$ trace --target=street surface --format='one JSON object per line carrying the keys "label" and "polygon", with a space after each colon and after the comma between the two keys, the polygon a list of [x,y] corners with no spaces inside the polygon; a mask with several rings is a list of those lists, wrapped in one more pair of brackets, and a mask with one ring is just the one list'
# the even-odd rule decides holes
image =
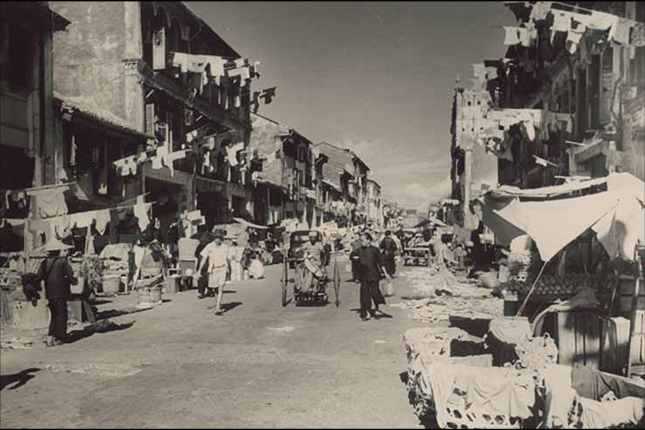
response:
{"label": "street surface", "polygon": [[[98,318],[110,317],[121,329],[91,335],[61,347],[49,348],[39,344],[30,349],[2,350],[0,366],[2,377],[0,428],[45,427],[125,428],[140,427],[171,428],[218,427],[247,428],[324,427],[421,428],[408,401],[406,387],[400,376],[406,369],[406,354],[402,337],[406,329],[420,325],[407,317],[403,309],[387,306],[382,309],[393,317],[362,322],[358,315],[358,284],[342,282],[340,308],[331,303],[325,307],[280,307],[281,266],[269,266],[266,271],[266,279],[228,284],[224,297],[226,313],[222,316],[214,315],[214,298],[198,300],[196,290],[164,296],[166,302],[152,309],[115,316],[115,309],[133,309],[136,304],[136,295],[105,298],[98,307]],[[403,277],[395,278],[397,296],[388,299],[388,304],[400,302],[399,297],[409,291]],[[340,264],[343,281],[349,279],[349,273],[344,272],[346,260]],[[25,370],[27,377],[14,376]],[[72,325],[70,333],[81,329]]]}

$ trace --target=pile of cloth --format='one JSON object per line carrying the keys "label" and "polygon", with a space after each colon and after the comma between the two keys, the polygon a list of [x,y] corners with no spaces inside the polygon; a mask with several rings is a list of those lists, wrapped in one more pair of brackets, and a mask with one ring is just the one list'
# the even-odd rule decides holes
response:
{"label": "pile of cloth", "polygon": [[431,323],[449,320],[450,316],[487,319],[503,315],[503,300],[491,296],[490,291],[479,288],[476,281],[456,277],[446,269],[439,272],[433,272],[425,268],[414,268],[403,273],[403,276],[409,279],[414,292],[412,296],[403,296],[404,302],[390,305],[410,310],[409,316],[414,319],[426,323]]}
{"label": "pile of cloth", "polygon": [[544,412],[545,428],[642,428],[645,423],[645,385],[642,381],[630,380],[583,367],[579,368],[553,364],[546,369],[544,381],[545,401]]}
{"label": "pile of cloth", "polygon": [[420,419],[426,420],[431,414],[440,428],[518,428],[520,421],[534,416],[532,410],[536,404],[536,385],[534,379],[522,372],[512,368],[488,367],[485,362],[463,364],[464,359],[451,358],[437,359],[421,356],[414,364],[413,368],[408,372],[410,396],[413,401],[420,401],[423,405],[415,409]]}

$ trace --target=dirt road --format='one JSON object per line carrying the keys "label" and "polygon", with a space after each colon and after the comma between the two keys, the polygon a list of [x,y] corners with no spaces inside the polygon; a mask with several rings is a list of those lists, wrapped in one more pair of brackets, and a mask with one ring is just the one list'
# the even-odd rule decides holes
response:
{"label": "dirt road", "polygon": [[[213,427],[258,427],[269,428],[300,427],[345,427],[420,428],[399,375],[406,370],[405,348],[401,338],[405,330],[418,325],[397,308],[383,308],[392,317],[362,322],[358,316],[358,285],[343,282],[340,307],[280,307],[280,267],[267,267],[267,279],[228,285],[224,297],[229,309],[222,317],[214,315],[214,299],[198,300],[195,290],[167,296],[170,300],[151,310],[110,317],[123,329],[92,335],[61,347],[47,348],[39,345],[26,350],[3,350],[1,357],[2,388],[0,402],[2,428],[33,427],[162,428]],[[106,300],[99,307],[100,317],[135,304],[135,296],[122,296]],[[397,278],[397,289],[400,296],[406,289],[403,278]],[[400,302],[395,296],[389,303]]]}

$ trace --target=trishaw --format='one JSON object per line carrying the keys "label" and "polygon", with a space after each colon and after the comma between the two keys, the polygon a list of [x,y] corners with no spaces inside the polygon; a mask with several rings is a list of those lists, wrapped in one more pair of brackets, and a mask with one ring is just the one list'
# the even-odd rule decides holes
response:
{"label": "trishaw", "polygon": [[[293,300],[296,306],[306,303],[329,303],[328,287],[330,283],[333,287],[335,298],[335,303],[338,308],[340,301],[339,293],[341,280],[339,268],[337,262],[336,253],[334,253],[333,260],[333,264],[331,268],[331,278],[328,266],[324,261],[321,268],[316,267],[309,262],[305,257],[302,252],[293,252],[298,250],[291,248],[290,249],[283,261],[283,273],[281,295],[281,301],[283,308],[289,303],[288,296],[289,284],[293,285]],[[313,285],[308,291],[304,291],[304,285],[306,277],[308,271],[312,271],[314,275]],[[293,269],[293,273],[289,272]]]}

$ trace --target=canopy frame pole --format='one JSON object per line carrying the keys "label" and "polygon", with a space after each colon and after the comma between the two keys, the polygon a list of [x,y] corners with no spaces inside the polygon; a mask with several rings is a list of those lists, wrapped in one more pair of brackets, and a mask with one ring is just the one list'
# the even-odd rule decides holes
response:
{"label": "canopy frame pole", "polygon": [[519,309],[516,315],[516,317],[521,316],[528,302],[528,300],[533,292],[547,264],[549,263],[550,259],[546,261],[545,261],[536,278],[532,286]]}

